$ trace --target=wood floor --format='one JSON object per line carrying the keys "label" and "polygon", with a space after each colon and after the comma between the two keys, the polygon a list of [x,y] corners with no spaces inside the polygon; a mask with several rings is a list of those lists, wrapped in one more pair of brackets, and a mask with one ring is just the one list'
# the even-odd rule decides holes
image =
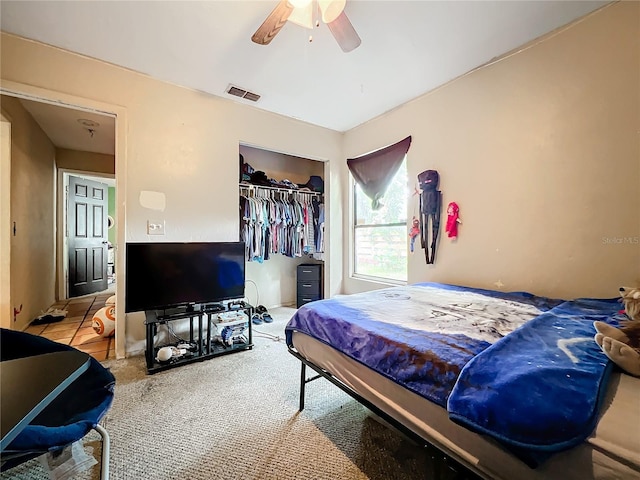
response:
{"label": "wood floor", "polygon": [[93,314],[98,310],[103,307],[107,298],[113,295],[113,290],[101,293],[60,301],[51,306],[53,308],[67,310],[67,315],[62,321],[40,325],[31,325],[24,331],[48,338],[57,342],[72,346],[91,355],[99,361],[115,358],[115,337],[104,338],[95,333],[91,325]]}

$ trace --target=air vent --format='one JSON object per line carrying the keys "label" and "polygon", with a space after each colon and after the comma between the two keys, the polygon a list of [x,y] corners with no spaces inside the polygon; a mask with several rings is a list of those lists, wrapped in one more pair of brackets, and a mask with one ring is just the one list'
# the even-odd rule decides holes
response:
{"label": "air vent", "polygon": [[255,102],[260,99],[260,95],[253,93],[232,85],[230,85],[227,89],[228,94],[243,98]]}
{"label": "air vent", "polygon": [[247,93],[247,91],[241,89],[233,86],[230,86],[226,93],[228,93],[232,95],[240,97],[244,97]]}
{"label": "air vent", "polygon": [[259,100],[260,97],[261,96],[251,92],[246,92],[245,96],[243,97],[247,99],[255,102]]}

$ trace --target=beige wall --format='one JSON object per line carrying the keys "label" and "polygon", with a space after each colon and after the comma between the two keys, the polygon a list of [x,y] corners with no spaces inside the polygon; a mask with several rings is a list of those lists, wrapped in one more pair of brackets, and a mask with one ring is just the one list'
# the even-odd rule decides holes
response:
{"label": "beige wall", "polygon": [[55,154],[54,146],[32,117],[15,98],[0,96],[2,112],[11,121],[11,222],[15,222],[16,234],[11,236],[11,274],[10,295],[12,308],[22,309],[11,328],[22,329],[39,314],[51,306],[55,300],[55,240],[54,208],[55,202],[54,162]]}
{"label": "beige wall", "polygon": [[56,164],[57,168],[89,172],[95,172],[115,175],[115,156],[113,155],[90,152],[86,152],[61,148],[56,148]]}
{"label": "beige wall", "polygon": [[[620,285],[640,285],[640,63],[640,2],[620,2],[608,7],[522,51],[476,71],[345,134],[345,156],[358,155],[413,135],[413,142],[408,154],[408,168],[412,191],[419,172],[432,168],[440,172],[444,204],[442,218],[446,222],[446,205],[453,200],[459,204],[462,224],[457,242],[447,239],[442,226],[435,266],[427,266],[421,249],[409,258],[409,282],[436,281],[481,287],[531,291],[539,294],[562,297],[586,296],[615,297]],[[371,288],[370,284],[346,278],[345,291],[350,292]],[[417,197],[410,199],[409,219],[417,207]],[[348,188],[348,173],[343,169],[343,187]],[[351,231],[345,216],[344,231]],[[342,248],[349,248],[346,237]]]}
{"label": "beige wall", "polygon": [[[133,241],[225,241],[238,239],[238,145],[244,144],[301,157],[328,161],[328,173],[332,172],[332,164],[341,157],[341,134],[263,111],[228,100],[161,82],[127,70],[3,33],[0,48],[1,71],[3,86],[9,85],[19,90],[44,89],[51,98],[65,97],[65,101],[80,99],[112,106],[122,114],[116,121],[117,132],[116,151],[117,210],[126,214],[124,224],[120,221],[118,245]],[[143,321],[139,314],[127,315],[126,334],[127,353],[141,351],[144,344]],[[140,203],[140,194],[145,191],[157,192],[165,197],[165,207],[160,210],[149,209]],[[147,219],[165,221],[166,235],[162,238],[146,236]],[[327,227],[327,235],[340,238],[341,222],[337,221]],[[119,315],[116,339],[118,352],[124,341],[122,320]],[[119,268],[117,275],[118,296],[123,298],[124,268]],[[337,220],[341,218],[340,204],[328,204],[330,215],[334,207]],[[342,267],[338,248],[336,272]],[[118,152],[124,143],[124,153],[121,158]]]}

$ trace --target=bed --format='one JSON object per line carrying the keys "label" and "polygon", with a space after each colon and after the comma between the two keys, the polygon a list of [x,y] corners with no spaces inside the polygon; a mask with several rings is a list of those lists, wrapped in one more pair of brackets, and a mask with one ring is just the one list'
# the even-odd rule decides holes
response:
{"label": "bed", "polygon": [[[593,321],[600,320],[616,326],[623,319],[617,299],[579,299],[567,301],[542,297],[523,292],[509,293],[433,283],[420,283],[312,302],[298,309],[285,328],[288,351],[301,360],[300,411],[304,408],[306,383],[320,377],[327,378],[405,434],[437,449],[477,475],[487,479],[556,479],[570,480],[640,479],[640,379],[619,372],[595,344]],[[307,379],[306,368],[310,367],[320,375]]]}

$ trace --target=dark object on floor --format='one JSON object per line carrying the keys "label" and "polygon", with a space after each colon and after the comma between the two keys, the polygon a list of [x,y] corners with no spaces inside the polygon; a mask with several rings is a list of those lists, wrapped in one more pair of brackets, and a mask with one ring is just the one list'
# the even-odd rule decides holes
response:
{"label": "dark object on floor", "polygon": [[[98,423],[111,406],[114,394],[115,380],[114,375],[91,356],[89,368],[64,390],[12,440],[1,454],[1,470],[5,471],[47,452],[55,453],[83,438],[93,428],[102,436],[102,456],[101,471],[103,480],[108,478],[109,449],[110,445],[108,433]],[[7,361],[47,353],[77,350],[70,346],[51,341],[45,338],[23,332],[1,329],[0,340],[0,361]]]}
{"label": "dark object on floor", "polygon": [[258,305],[256,308],[256,312],[259,314],[263,314],[263,313],[267,312],[267,308],[262,305]]}
{"label": "dark object on floor", "polygon": [[66,317],[63,315],[57,315],[45,314],[35,318],[31,323],[31,325],[39,325],[53,323],[61,321]]}
{"label": "dark object on floor", "polygon": [[268,323],[272,323],[273,319],[266,309],[263,305],[258,305],[256,308],[256,313],[252,317],[252,322],[258,325],[264,323],[262,322]]}

